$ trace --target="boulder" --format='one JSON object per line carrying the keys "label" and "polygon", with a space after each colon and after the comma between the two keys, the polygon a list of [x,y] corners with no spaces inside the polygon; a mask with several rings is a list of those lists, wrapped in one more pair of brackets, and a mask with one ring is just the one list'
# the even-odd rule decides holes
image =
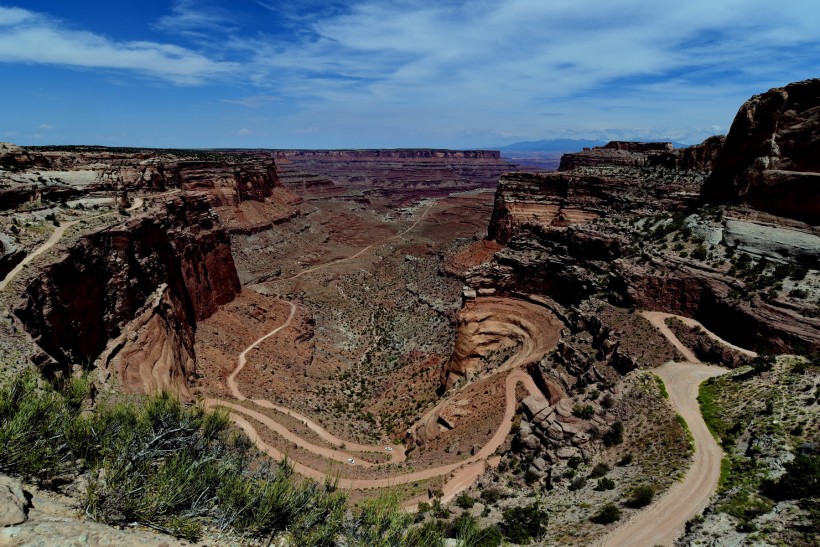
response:
{"label": "boulder", "polygon": [[16,525],[26,521],[29,505],[20,482],[9,477],[0,475],[0,526],[4,527]]}

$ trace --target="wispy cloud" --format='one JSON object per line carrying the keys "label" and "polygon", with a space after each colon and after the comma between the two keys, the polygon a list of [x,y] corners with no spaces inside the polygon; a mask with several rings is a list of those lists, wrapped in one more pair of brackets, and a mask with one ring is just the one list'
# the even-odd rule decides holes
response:
{"label": "wispy cloud", "polygon": [[172,3],[171,14],[160,17],[155,24],[156,28],[166,31],[186,34],[193,37],[203,37],[216,32],[223,33],[237,31],[237,23],[232,12],[226,8],[201,0],[176,0]]}
{"label": "wispy cloud", "polygon": [[41,124],[37,126],[37,129],[42,130],[51,130],[56,129],[56,126],[51,124]]}
{"label": "wispy cloud", "polygon": [[69,29],[60,22],[41,14],[17,8],[0,8],[0,62],[15,63],[45,64],[78,67],[111,69],[129,71],[183,85],[200,84],[214,78],[235,72],[238,67],[237,63],[212,60],[204,55],[177,45],[145,41],[117,42],[92,32]]}
{"label": "wispy cloud", "polygon": [[[556,130],[590,122],[600,127],[624,127],[635,113],[645,109],[668,124],[677,101],[691,109],[694,100],[718,100],[698,106],[711,120],[690,119],[692,132],[706,133],[718,108],[731,118],[741,96],[789,81],[820,53],[818,37],[810,22],[820,20],[820,3],[799,0],[787,11],[765,0],[727,0],[721,3],[699,0],[689,2],[579,1],[568,4],[527,0],[400,3],[371,0],[353,3],[343,12],[309,22],[311,32],[295,44],[261,38],[236,38],[228,47],[246,51],[259,85],[271,85],[290,99],[298,98],[303,110],[293,118],[304,118],[306,109],[316,118],[346,124],[366,116],[375,125],[392,119],[396,127],[427,124],[429,130],[456,132],[470,127],[475,133],[490,132],[507,118],[507,133],[532,133],[535,125]],[[635,120],[635,133],[664,128],[641,116]]]}
{"label": "wispy cloud", "polygon": [[249,136],[253,133],[252,132],[250,129],[246,128],[241,128],[237,133],[237,135],[242,136]]}
{"label": "wispy cloud", "polygon": [[237,99],[222,99],[221,102],[239,105],[251,108],[259,108],[267,104],[278,101],[280,97],[269,95],[256,95]]}

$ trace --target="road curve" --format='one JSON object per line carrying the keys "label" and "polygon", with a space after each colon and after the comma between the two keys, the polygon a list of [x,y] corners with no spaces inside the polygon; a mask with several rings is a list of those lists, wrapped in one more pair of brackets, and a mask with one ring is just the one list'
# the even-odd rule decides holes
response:
{"label": "road curve", "polygon": [[0,283],[0,291],[4,290],[10,281],[20,273],[20,271],[36,257],[55,245],[62,237],[68,228],[78,223],[79,219],[74,221],[66,222],[61,223],[47,240],[39,247],[31,253],[26,256],[15,268],[10,271]]}
{"label": "road curve", "polygon": [[[505,383],[505,394],[506,398],[505,411],[500,425],[490,439],[475,455],[458,462],[378,479],[352,479],[338,478],[336,474],[324,472],[291,460],[295,472],[318,481],[337,480],[337,486],[344,489],[382,488],[426,480],[453,473],[452,479],[446,483],[443,489],[445,501],[450,499],[460,491],[472,484],[472,480],[483,472],[487,461],[504,441],[511,429],[517,403],[515,394],[517,383],[523,383],[525,388],[532,394],[541,393],[530,376],[520,369],[511,372],[507,377]],[[231,410],[229,417],[234,423],[245,431],[253,443],[263,452],[275,459],[282,459],[289,456],[262,440],[256,428],[246,419],[237,412],[247,415],[267,426],[271,422],[276,423],[268,417],[226,401],[215,399],[208,399],[203,403],[206,408],[224,407]],[[307,449],[321,456],[338,461],[347,461],[336,457],[335,450],[313,445]],[[279,427],[297,439],[299,438],[277,423],[276,433],[280,433]],[[289,436],[285,436],[289,441],[296,442]],[[298,439],[304,445],[310,444],[305,441]]]}
{"label": "road curve", "polygon": [[708,505],[709,499],[717,486],[723,452],[709,431],[701,415],[697,399],[699,385],[706,379],[726,373],[727,369],[702,364],[692,352],[682,344],[665,324],[666,319],[675,315],[659,312],[641,312],[677,348],[690,360],[685,362],[669,362],[653,370],[665,383],[672,406],[686,421],[693,436],[695,447],[693,462],[683,481],[675,484],[653,504],[636,514],[624,525],[614,530],[598,545],[611,546],[637,546],[672,545],[675,540],[683,534],[686,522],[699,513]]}

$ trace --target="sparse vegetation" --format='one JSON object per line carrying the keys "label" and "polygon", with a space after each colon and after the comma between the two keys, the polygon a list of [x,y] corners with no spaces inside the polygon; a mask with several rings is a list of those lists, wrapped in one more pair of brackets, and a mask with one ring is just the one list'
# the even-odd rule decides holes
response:
{"label": "sparse vegetation", "polygon": [[347,545],[432,545],[441,538],[428,529],[411,528],[412,516],[401,510],[397,495],[389,494],[363,503],[352,519],[346,517],[346,498],[330,483],[320,484],[295,477],[287,462],[273,464],[258,459],[246,438],[229,431],[226,414],[205,412],[198,407],[184,408],[168,394],[151,397],[142,402],[116,403],[98,402],[91,410],[84,407],[89,385],[83,377],[53,384],[42,381],[36,373],[28,372],[0,387],[0,471],[26,478],[46,487],[57,486],[85,472],[90,478],[83,502],[85,512],[94,519],[113,524],[139,523],[192,541],[202,535],[205,526],[254,538],[287,533],[297,545],[331,545],[343,536]]}
{"label": "sparse vegetation", "polygon": [[595,515],[590,518],[591,521],[598,524],[608,524],[616,522],[621,519],[622,513],[621,509],[616,505],[612,503],[608,503],[598,511]]}
{"label": "sparse vegetation", "polygon": [[654,488],[650,485],[640,485],[633,489],[630,494],[627,503],[628,506],[634,508],[639,508],[644,507],[650,504],[654,498],[655,492]]}
{"label": "sparse vegetation", "polygon": [[501,529],[505,537],[514,542],[520,544],[528,544],[533,540],[538,541],[546,530],[549,518],[548,513],[542,509],[538,502],[534,502],[526,506],[520,506],[514,507],[504,510]]}

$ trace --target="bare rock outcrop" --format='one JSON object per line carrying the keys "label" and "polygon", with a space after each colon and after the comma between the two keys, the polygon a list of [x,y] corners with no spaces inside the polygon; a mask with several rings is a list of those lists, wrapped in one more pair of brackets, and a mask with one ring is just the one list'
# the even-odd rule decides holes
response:
{"label": "bare rock outcrop", "polygon": [[454,350],[450,359],[442,369],[442,388],[449,389],[460,379],[470,379],[487,375],[495,370],[537,362],[553,349],[559,338],[561,323],[549,309],[542,305],[517,298],[502,298],[486,296],[468,300],[458,314],[458,325]]}
{"label": "bare rock outcrop", "polygon": [[26,254],[25,250],[17,247],[13,239],[5,234],[0,233],[0,279],[2,279],[12,270],[25,258]]}
{"label": "bare rock outcrop", "polygon": [[230,249],[228,236],[209,206],[207,197],[186,195],[167,200],[157,212],[129,220],[122,224],[86,235],[59,260],[44,270],[26,290],[14,313],[50,359],[50,367],[67,372],[72,365],[89,365],[102,355],[102,368],[115,367],[127,391],[154,391],[161,388],[187,395],[186,380],[194,371],[193,337],[197,321],[206,318],[238,294],[240,286]]}
{"label": "bare rock outcrop", "polygon": [[702,190],[702,198],[709,202],[730,202],[747,204],[754,208],[774,214],[803,221],[813,225],[820,225],[820,79],[812,79],[777,88],[751,98],[738,111],[712,173]]}

